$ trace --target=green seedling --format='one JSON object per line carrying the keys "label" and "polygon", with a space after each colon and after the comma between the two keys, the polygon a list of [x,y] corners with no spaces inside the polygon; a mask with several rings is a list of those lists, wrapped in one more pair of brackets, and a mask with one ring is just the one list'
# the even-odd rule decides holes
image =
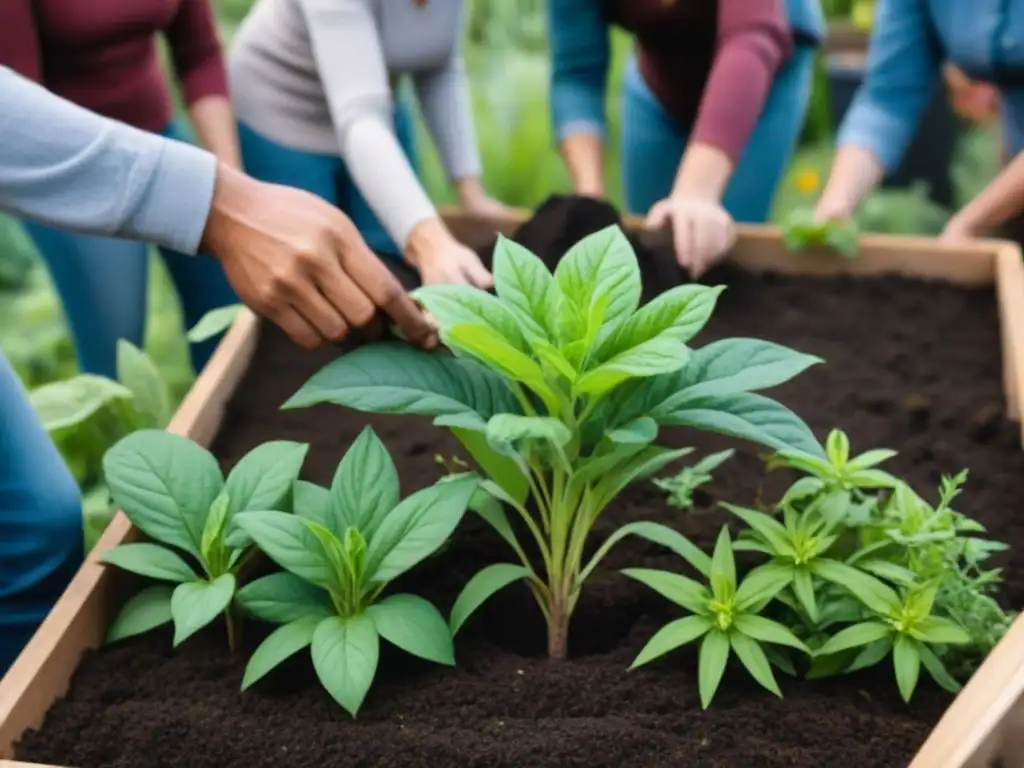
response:
{"label": "green seedling", "polygon": [[[861,574],[855,578],[846,580],[843,586],[873,614],[871,618],[841,630],[815,651],[817,658],[838,657],[837,668],[848,672],[873,666],[892,653],[896,681],[902,698],[908,703],[917,685],[922,664],[938,685],[951,692],[957,692],[961,686],[950,674],[931,646],[946,646],[970,643],[971,637],[965,630],[953,622],[932,614],[939,585],[937,581],[907,589],[901,595],[881,581],[867,574]],[[851,661],[845,654],[856,651]]]}
{"label": "green seedling", "polygon": [[[823,456],[823,450],[807,426],[784,406],[755,392],[785,382],[821,360],[757,339],[725,339],[696,350],[687,345],[707,322],[723,288],[692,284],[675,287],[641,308],[641,276],[636,256],[619,227],[609,227],[575,244],[552,274],[538,257],[505,237],[497,242],[494,259],[495,295],[463,284],[422,287],[416,295],[437,322],[446,350],[429,353],[396,342],[367,345],[334,361],[311,378],[283,407],[292,409],[329,402],[365,412],[419,414],[451,429],[488,478],[481,487],[506,506],[488,506],[482,514],[514,551],[519,562],[493,564],[472,578],[456,602],[449,622],[455,632],[492,593],[517,580],[527,581],[548,624],[548,648],[551,658],[566,658],[569,621],[585,581],[614,543],[629,535],[641,536],[674,550],[697,566],[706,567],[710,558],[668,526],[639,521],[619,529],[587,560],[589,535],[598,517],[632,481],[648,478],[687,452],[655,445],[661,427],[686,426],[725,434],[772,447]],[[530,546],[523,546],[505,513],[510,509],[520,518]]]}
{"label": "green seedling", "polygon": [[308,646],[319,681],[335,700],[355,718],[377,672],[380,637],[413,655],[444,665],[454,665],[452,638],[446,620],[427,600],[410,594],[381,595],[392,581],[434,553],[449,537],[462,518],[480,481],[472,474],[449,477],[400,501],[398,473],[388,452],[370,428],[365,429],[341,460],[330,489],[299,481],[296,485],[294,515],[264,510],[239,515],[238,524],[284,572],[258,579],[240,590],[237,600],[250,616],[280,625],[257,649],[246,667],[243,691],[287,659]]}
{"label": "green seedling", "polygon": [[800,208],[793,210],[785,219],[782,226],[784,243],[789,250],[796,252],[813,247],[825,247],[838,252],[848,258],[855,258],[858,254],[858,228],[853,221],[817,221],[812,209]]}
{"label": "green seedling", "polygon": [[227,621],[229,645],[233,651],[237,645],[237,622],[232,608],[239,570],[253,549],[251,539],[232,528],[240,513],[255,509],[289,509],[293,485],[309,447],[304,444],[278,440],[260,445],[240,460],[225,480],[217,460],[206,449],[183,437],[160,430],[142,430],[126,436],[106,452],[103,463],[106,480],[113,502],[152,542],[121,544],[103,555],[102,562],[165,583],[145,588],[128,601],[108,631],[107,640],[113,642],[173,622],[175,647],[223,614]]}
{"label": "green seedling", "polygon": [[708,455],[692,466],[685,467],[675,476],[668,478],[659,478],[654,480],[655,485],[669,494],[669,502],[672,506],[684,509],[691,509],[694,503],[693,494],[695,490],[712,479],[712,473],[726,461],[734,455],[734,450],[731,449]]}
{"label": "green seedling", "polygon": [[698,669],[698,684],[702,707],[709,706],[721,680],[731,650],[758,683],[779,697],[781,693],[762,643],[788,646],[809,654],[807,647],[785,626],[759,614],[791,581],[785,570],[768,565],[754,570],[738,583],[732,546],[727,528],[723,527],[716,544],[708,571],[709,586],[675,573],[645,569],[626,569],[622,573],[643,583],[690,612],[688,616],[669,623],[655,634],[633,662],[632,668],[644,665],[675,649],[701,638]]}
{"label": "green seedling", "polygon": [[228,330],[245,307],[240,303],[220,307],[209,311],[188,331],[187,338],[192,343],[199,343],[220,335]]}

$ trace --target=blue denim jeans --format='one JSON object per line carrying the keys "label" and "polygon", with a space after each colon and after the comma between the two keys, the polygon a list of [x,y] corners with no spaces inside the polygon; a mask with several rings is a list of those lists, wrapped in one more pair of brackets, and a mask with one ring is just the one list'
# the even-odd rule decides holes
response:
{"label": "blue denim jeans", "polygon": [[[353,222],[371,249],[399,257],[403,251],[390,237],[359,191],[339,156],[313,153],[284,146],[258,133],[243,123],[238,126],[243,161],[246,171],[254,177],[263,181],[298,188],[316,195],[342,210]],[[415,126],[409,105],[398,99],[394,114],[396,136],[413,168],[417,169]]]}
{"label": "blue denim jeans", "polygon": [[8,668],[62,593],[82,561],[84,545],[80,496],[75,481],[36,415],[20,381],[5,357],[0,353],[0,678]]}
{"label": "blue denim jeans", "polygon": [[[782,178],[796,148],[805,119],[812,85],[814,52],[810,47],[800,46],[777,76],[758,123],[738,161],[723,198],[723,205],[736,222],[761,223],[768,219],[777,184]],[[629,60],[625,74],[622,101],[622,176],[627,207],[630,213],[646,214],[654,204],[669,194],[689,137],[689,126],[681,125],[668,114],[640,76],[634,60]]]}
{"label": "blue denim jeans", "polygon": [[[121,337],[141,348],[144,339],[147,303],[149,257],[147,244],[127,240],[76,234],[36,223],[26,223],[26,228],[47,266],[63,305],[75,346],[79,367],[84,372],[112,378],[116,376],[116,343]],[[238,301],[218,262],[207,256],[189,256],[160,247],[160,253],[180,297],[186,327],[191,327],[209,310]],[[219,340],[215,338],[190,347],[191,361],[197,372],[205,365]],[[162,133],[166,137],[182,141],[189,140],[182,125],[174,123]]]}

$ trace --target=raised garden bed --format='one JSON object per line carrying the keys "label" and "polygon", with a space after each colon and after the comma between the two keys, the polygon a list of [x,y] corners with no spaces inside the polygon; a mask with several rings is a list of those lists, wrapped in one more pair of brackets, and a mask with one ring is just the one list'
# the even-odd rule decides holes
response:
{"label": "raised garden bed", "polygon": [[[119,514],[55,610],[0,685],[0,755],[50,767],[179,766],[221,768],[336,764],[436,768],[451,766],[820,766],[843,762],[863,768],[912,764],[916,768],[995,765],[988,758],[1006,750],[1002,725],[1024,683],[1024,626],[1019,621],[956,700],[924,678],[909,706],[900,699],[888,663],[868,672],[811,682],[781,677],[784,698],[777,700],[731,666],[709,710],[699,708],[694,651],[684,650],[644,670],[626,671],[651,634],[675,615],[666,601],[616,572],[621,566],[677,568],[678,558],[645,541],[623,541],[584,589],[570,632],[570,662],[547,661],[542,619],[526,588],[503,591],[477,613],[456,638],[457,667],[450,669],[387,653],[359,718],[353,722],[319,687],[303,653],[246,693],[238,692],[245,660],[230,658],[218,624],[172,652],[169,632],[158,631],[94,653],[129,585],[120,572],[98,565],[99,554],[138,535]],[[856,453],[881,446],[900,450],[886,468],[931,498],[941,475],[970,468],[961,507],[987,526],[991,537],[1009,543],[1004,605],[1024,603],[1024,529],[1016,522],[1024,466],[1021,427],[1015,423],[1024,381],[1024,268],[1017,248],[996,241],[955,249],[912,238],[864,237],[859,258],[849,261],[823,253],[789,254],[772,229],[744,229],[730,263],[705,281],[729,286],[699,344],[725,337],[756,335],[827,360],[771,393],[800,414],[822,438],[835,425],[847,431]],[[243,313],[169,427],[213,449],[225,470],[262,441],[284,439],[311,443],[302,476],[327,485],[342,453],[369,423],[394,455],[405,494],[431,483],[441,474],[433,455],[464,454],[457,442],[424,418],[364,415],[330,406],[283,412],[277,408],[337,352],[301,353],[274,329]],[[758,448],[691,430],[668,430],[667,445],[696,446],[699,456],[729,446],[739,450],[698,493],[695,512],[670,508],[663,493],[646,481],[631,488],[600,518],[598,539],[629,519],[655,520],[677,528],[707,551],[728,516],[715,505],[722,500],[749,505],[769,490]],[[507,560],[502,542],[476,518],[466,518],[448,548],[404,579],[403,589],[424,595],[446,612],[465,582],[485,564]],[[547,213],[519,233],[535,251],[552,253],[607,223],[598,207],[581,203]],[[641,262],[649,294],[679,279],[673,260],[658,246]],[[466,243],[482,247],[494,236],[481,223],[453,217],[452,226]],[[266,631],[248,624],[242,647],[250,652]],[[512,233],[518,221],[498,227]]]}

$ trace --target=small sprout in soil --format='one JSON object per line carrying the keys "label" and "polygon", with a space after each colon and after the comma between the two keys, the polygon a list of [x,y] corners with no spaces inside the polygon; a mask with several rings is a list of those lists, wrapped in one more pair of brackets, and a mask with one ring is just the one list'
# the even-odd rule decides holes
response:
{"label": "small sprout in soil", "polygon": [[848,258],[855,258],[858,254],[858,229],[855,223],[838,221],[817,221],[812,210],[807,208],[796,208],[788,215],[782,225],[784,243],[788,249],[795,252],[802,251],[810,247],[826,247],[838,252]]}
{"label": "small sprout in soil", "polygon": [[723,527],[716,544],[706,576],[711,588],[679,574],[649,569],[625,569],[623,573],[645,584],[690,612],[688,616],[669,623],[655,634],[633,662],[633,668],[643,665],[677,648],[702,638],[698,666],[698,684],[702,707],[709,706],[720,682],[731,650],[759,684],[779,697],[781,693],[771,668],[772,664],[761,643],[788,646],[807,653],[807,646],[784,625],[760,615],[766,606],[791,580],[785,570],[769,564],[753,570],[739,583],[728,529]]}
{"label": "small sprout in soil", "polygon": [[374,679],[378,665],[380,637],[415,656],[444,665],[454,665],[452,638],[446,621],[431,603],[412,594],[395,594],[380,598],[389,583],[434,553],[455,530],[480,482],[474,474],[447,477],[401,501],[396,465],[371,428],[366,428],[344,455],[329,490],[301,480],[296,484],[294,514],[266,511],[250,511],[238,516],[238,526],[252,537],[262,551],[286,571],[257,579],[240,590],[237,601],[250,616],[279,626],[257,649],[247,665],[242,688],[246,689],[291,656],[309,646],[318,679],[333,698],[355,718]]}
{"label": "small sprout in soil", "polygon": [[225,332],[231,327],[240,312],[244,309],[244,305],[239,303],[216,308],[206,313],[187,333],[188,340],[192,343],[198,343],[208,340]]}
{"label": "small sprout in soil", "polygon": [[250,537],[233,527],[240,513],[255,509],[289,509],[294,485],[309,446],[285,440],[263,443],[240,460],[225,480],[217,461],[208,451],[186,438],[159,430],[142,430],[125,437],[106,452],[103,463],[106,480],[114,504],[125,512],[130,521],[153,541],[119,545],[103,555],[102,562],[165,583],[145,588],[128,601],[108,631],[108,643],[173,622],[175,647],[223,614],[226,618],[229,647],[236,650],[238,627],[233,605],[239,571],[254,550]]}
{"label": "small sprout in soil", "polygon": [[[539,258],[509,239],[499,238],[493,259],[496,295],[464,285],[434,285],[416,292],[437,323],[447,351],[424,352],[399,343],[370,344],[338,359],[313,376],[284,406],[291,409],[329,402],[366,412],[415,414],[433,417],[436,425],[450,428],[489,479],[480,486],[498,502],[477,509],[511,547],[519,562],[491,564],[471,579],[454,605],[450,621],[454,633],[489,596],[514,581],[526,580],[548,624],[548,650],[551,658],[566,659],[569,622],[585,581],[613,545],[628,535],[640,536],[672,549],[696,566],[707,567],[710,559],[677,531],[657,523],[637,521],[616,531],[587,559],[590,534],[601,513],[634,481],[646,479],[688,452],[656,446],[660,427],[685,426],[824,457],[824,451],[807,426],[784,406],[754,392],[781,384],[821,360],[758,339],[725,339],[696,350],[687,344],[706,324],[723,288],[691,284],[672,288],[641,308],[641,277],[637,258],[621,230],[614,225],[587,237],[570,249],[552,274]],[[505,510],[515,512],[523,526],[516,532]]]}
{"label": "small sprout in soil", "polygon": [[696,489],[712,480],[712,473],[726,461],[735,454],[733,448],[708,455],[692,466],[684,467],[677,475],[667,478],[658,478],[653,481],[655,485],[669,494],[669,505],[683,509],[691,509],[694,504],[693,494]]}

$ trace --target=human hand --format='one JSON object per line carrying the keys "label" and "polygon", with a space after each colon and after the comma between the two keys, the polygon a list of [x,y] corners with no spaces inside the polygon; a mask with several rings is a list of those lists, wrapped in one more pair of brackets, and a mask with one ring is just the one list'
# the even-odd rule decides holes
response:
{"label": "human hand", "polygon": [[200,248],[213,254],[222,263],[227,279],[245,304],[277,324],[299,345],[306,348],[343,340],[353,328],[365,329],[371,337],[382,332],[376,310],[384,309],[408,341],[428,349],[437,345],[437,331],[394,276],[371,251],[347,216],[317,196],[289,187],[261,183],[223,164],[219,164],[213,202]]}
{"label": "human hand", "polygon": [[414,227],[408,238],[405,255],[408,262],[417,269],[424,285],[441,284],[467,284],[487,290],[493,286],[493,278],[474,252],[454,239],[439,219],[432,219],[421,222]]}
{"label": "human hand", "polygon": [[511,214],[511,209],[487,194],[477,178],[473,177],[462,180],[458,185],[460,204],[463,210],[472,215],[486,219],[505,219]]}
{"label": "human hand", "polygon": [[940,241],[948,243],[960,242],[978,237],[979,235],[975,228],[966,217],[959,214],[954,214],[947,222],[939,237]]}
{"label": "human hand", "polygon": [[658,202],[651,209],[646,220],[646,226],[653,229],[663,228],[667,224],[671,225],[677,261],[694,279],[698,279],[714,264],[725,255],[734,243],[736,238],[735,226],[731,217],[717,201],[693,196],[673,195]]}

